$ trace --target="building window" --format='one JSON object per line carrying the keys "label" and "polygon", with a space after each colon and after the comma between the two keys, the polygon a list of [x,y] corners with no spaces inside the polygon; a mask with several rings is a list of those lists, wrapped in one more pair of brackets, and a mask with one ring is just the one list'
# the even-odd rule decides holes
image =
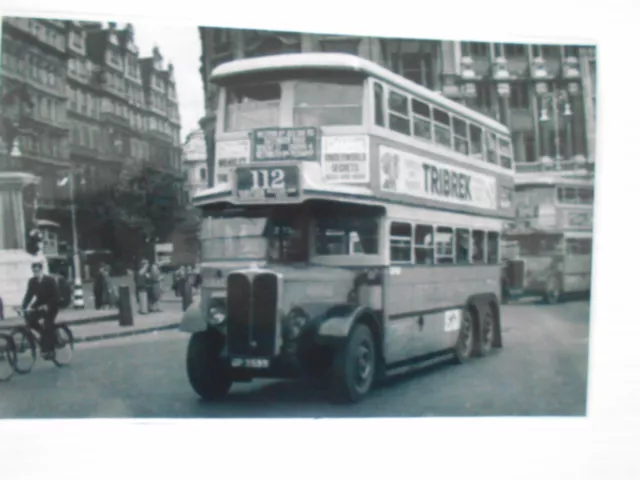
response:
{"label": "building window", "polygon": [[505,50],[505,56],[510,57],[520,57],[525,56],[526,52],[526,47],[522,44],[511,44],[504,44]]}
{"label": "building window", "polygon": [[516,82],[511,84],[511,94],[509,100],[510,108],[528,109],[530,105],[529,98],[528,85],[524,82]]}
{"label": "building window", "polygon": [[565,46],[564,49],[564,54],[565,58],[568,57],[573,57],[578,58],[578,47],[576,46]]}
{"label": "building window", "polygon": [[479,108],[486,109],[491,109],[491,84],[485,83],[478,83],[476,86],[477,97],[476,98],[476,104]]}
{"label": "building window", "polygon": [[354,55],[358,55],[358,50],[360,39],[350,39],[348,40],[325,40],[320,42],[320,45],[323,52],[328,52],[345,53]]}
{"label": "building window", "polygon": [[485,57],[489,56],[489,44],[482,42],[469,42],[469,51],[472,57]]}
{"label": "building window", "polygon": [[201,168],[200,167],[199,172],[200,181],[205,181],[207,177],[207,173],[206,168]]}

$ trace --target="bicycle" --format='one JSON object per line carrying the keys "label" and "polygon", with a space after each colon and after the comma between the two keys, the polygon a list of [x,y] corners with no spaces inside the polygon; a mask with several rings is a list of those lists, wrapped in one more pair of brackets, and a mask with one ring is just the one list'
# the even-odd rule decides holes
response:
{"label": "bicycle", "polygon": [[[20,374],[26,374],[30,372],[35,364],[38,356],[38,350],[41,354],[41,338],[40,333],[32,324],[39,324],[42,319],[41,309],[28,309],[26,312],[20,309],[16,309],[17,314],[25,318],[26,322],[25,326],[19,326],[13,329],[11,335],[15,350],[15,356],[13,364],[13,370]],[[73,356],[74,344],[73,334],[67,325],[63,323],[56,323],[54,327],[55,337],[55,342],[53,355],[47,360],[51,360],[56,366],[61,367],[68,365],[71,361]],[[28,358],[23,365],[20,355],[26,353]],[[28,317],[38,315],[36,318],[32,319]]]}
{"label": "bicycle", "polygon": [[8,381],[13,375],[15,367],[16,357],[16,350],[15,345],[11,336],[0,332],[0,382]]}

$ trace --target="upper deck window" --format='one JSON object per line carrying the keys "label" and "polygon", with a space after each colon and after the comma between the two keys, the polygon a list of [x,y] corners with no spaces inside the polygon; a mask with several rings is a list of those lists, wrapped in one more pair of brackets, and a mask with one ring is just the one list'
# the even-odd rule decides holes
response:
{"label": "upper deck window", "polygon": [[363,80],[341,80],[321,81],[306,80],[294,82],[294,110],[293,119],[294,126],[330,126],[361,125],[363,121]]}
{"label": "upper deck window", "polygon": [[435,107],[433,110],[434,130],[436,143],[451,148],[451,119],[449,113],[446,112]]}
{"label": "upper deck window", "polygon": [[230,132],[243,131],[279,125],[280,104],[282,93],[281,85],[277,83],[263,83],[261,84],[242,85],[233,87],[227,87],[226,92],[225,121],[225,131]]}
{"label": "upper deck window", "polygon": [[388,104],[389,114],[389,128],[394,131],[409,135],[411,131],[409,116],[409,108],[408,97],[400,94],[396,92],[390,91]]}

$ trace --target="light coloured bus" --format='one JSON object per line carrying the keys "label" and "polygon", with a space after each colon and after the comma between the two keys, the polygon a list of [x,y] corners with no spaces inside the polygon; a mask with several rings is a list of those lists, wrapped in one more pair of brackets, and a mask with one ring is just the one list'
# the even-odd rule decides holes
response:
{"label": "light coloured bus", "polygon": [[214,186],[195,195],[194,203],[203,210],[201,303],[187,309],[180,329],[191,334],[187,357],[187,373],[193,389],[205,399],[221,398],[234,383],[259,377],[288,378],[307,377],[329,385],[338,398],[354,402],[364,397],[377,379],[448,357],[460,362],[502,346],[500,314],[500,234],[504,221],[514,219],[512,202],[514,175],[510,132],[503,125],[366,60],[346,54],[289,54],[235,61],[217,67],[210,78],[219,85]]}
{"label": "light coloured bus", "polygon": [[529,168],[528,173],[516,174],[515,203],[517,210],[517,218],[512,229],[505,232],[504,239],[517,244],[517,253],[506,259],[503,280],[503,297],[505,301],[531,296],[541,296],[548,303],[556,303],[569,294],[589,293],[591,282],[594,182],[592,174],[574,175],[567,172],[550,172],[541,168],[539,172]]}

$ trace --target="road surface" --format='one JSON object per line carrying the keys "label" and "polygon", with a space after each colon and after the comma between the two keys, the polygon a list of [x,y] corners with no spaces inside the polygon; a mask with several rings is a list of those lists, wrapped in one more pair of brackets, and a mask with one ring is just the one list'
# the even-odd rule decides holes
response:
{"label": "road surface", "polygon": [[57,369],[51,364],[40,361],[28,376],[15,376],[9,383],[0,384],[0,418],[55,418],[140,417],[184,418],[189,417],[314,417],[494,416],[585,415],[588,360],[589,305],[587,301],[577,300],[554,306],[527,303],[505,306],[503,313],[504,348],[493,355],[460,366],[445,364],[396,378],[375,389],[367,399],[356,405],[337,405],[327,402],[323,395],[300,382],[264,380],[235,385],[223,403],[209,404],[200,401],[188,383],[185,372],[186,334],[172,331],[82,345],[78,345],[72,365],[65,369]]}

